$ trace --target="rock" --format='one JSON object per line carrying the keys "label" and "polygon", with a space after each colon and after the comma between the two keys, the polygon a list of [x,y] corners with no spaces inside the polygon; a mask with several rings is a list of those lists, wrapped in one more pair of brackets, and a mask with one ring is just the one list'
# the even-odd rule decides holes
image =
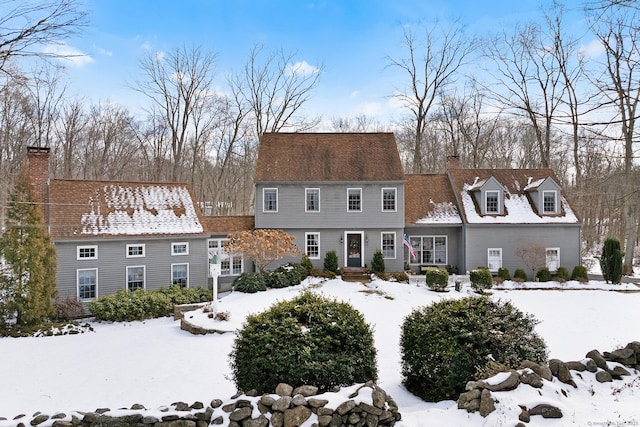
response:
{"label": "rock", "polygon": [[552,405],[546,404],[539,404],[532,408],[528,411],[530,415],[540,415],[544,418],[562,418],[563,415],[560,409]]}
{"label": "rock", "polygon": [[339,405],[336,409],[335,412],[341,416],[344,415],[349,412],[354,408],[356,407],[356,403],[352,400],[348,400]]}
{"label": "rock", "polygon": [[587,358],[591,358],[596,364],[597,367],[604,370],[608,370],[609,369],[606,361],[602,355],[599,351],[594,349],[594,350],[589,351],[586,355]]}
{"label": "rock", "polygon": [[548,381],[552,381],[552,375],[551,371],[548,366],[544,366],[528,360],[524,360],[520,365],[524,368],[529,368],[537,374],[542,378]]}
{"label": "rock", "polygon": [[192,409],[197,410],[202,409],[204,408],[204,404],[202,402],[196,401],[189,407]]}
{"label": "rock", "polygon": [[313,396],[317,394],[318,390],[318,387],[313,386],[309,385],[304,385],[294,389],[292,392],[292,395],[296,395],[299,394],[305,397]]}
{"label": "rock", "polygon": [[250,407],[242,407],[237,409],[230,413],[229,418],[230,421],[233,421],[240,422],[250,417],[252,413],[252,408]]}
{"label": "rock", "polygon": [[319,415],[318,418],[318,426],[321,427],[327,427],[331,423],[332,417],[331,415]]}
{"label": "rock", "polygon": [[483,388],[483,386],[482,381],[468,381],[465,387],[465,390],[468,391],[479,388]]}
{"label": "rock", "polygon": [[260,403],[268,407],[270,407],[275,403],[276,399],[270,395],[266,394],[260,397],[259,403]]}
{"label": "rock", "polygon": [[519,379],[521,383],[530,385],[535,388],[540,388],[543,386],[542,377],[531,370],[527,369],[521,374]]}
{"label": "rock", "polygon": [[495,407],[495,403],[491,395],[491,393],[488,389],[484,389],[481,393],[480,405],[479,410],[481,416],[484,417],[488,416],[492,412],[496,409]]}
{"label": "rock", "polygon": [[189,411],[191,410],[190,406],[186,403],[184,402],[177,402],[175,405],[175,410],[180,412],[184,412]]}
{"label": "rock", "polygon": [[251,419],[245,420],[242,423],[242,427],[267,427],[269,424],[269,419],[264,416],[265,415],[261,415],[255,419]]}
{"label": "rock", "polygon": [[317,414],[320,415],[333,415],[334,411],[334,410],[330,408],[321,407],[317,409]]}
{"label": "rock", "polygon": [[607,382],[611,382],[613,379],[610,373],[606,371],[602,370],[601,370],[596,373],[595,377],[598,382],[602,383]]}
{"label": "rock", "polygon": [[622,366],[617,365],[611,370],[609,370],[609,372],[612,376],[613,377],[618,377],[618,379],[622,379],[620,377],[624,376],[628,376],[631,375],[629,371],[622,367]]}
{"label": "rock", "polygon": [[229,413],[235,410],[236,408],[236,403],[234,402],[232,402],[223,406],[222,405],[222,410],[227,413]]}
{"label": "rock", "polygon": [[383,409],[385,406],[387,398],[386,392],[380,389],[377,389],[372,392],[372,402],[375,407]]}
{"label": "rock", "polygon": [[252,401],[245,399],[239,399],[235,402],[237,408],[246,407],[253,407],[253,405]]}
{"label": "rock", "polygon": [[630,348],[624,348],[615,350],[609,353],[605,352],[603,357],[607,360],[620,363],[627,366],[635,366],[637,362],[636,355],[634,349]]}
{"label": "rock", "polygon": [[589,358],[588,358],[582,361],[582,363],[585,365],[587,371],[594,373],[597,372],[598,368],[598,367],[593,359]]}
{"label": "rock", "polygon": [[133,410],[144,410],[146,409],[144,405],[136,403],[137,404],[133,404],[130,409]]}
{"label": "rock", "polygon": [[567,361],[569,362],[565,362],[565,366],[570,370],[579,371],[577,372],[582,372],[586,370],[586,366],[581,362],[577,361]]}
{"label": "rock", "polygon": [[482,382],[484,388],[493,391],[505,391],[514,390],[519,384],[519,375],[517,371],[511,370],[506,378],[497,384],[490,384],[486,380]]}
{"label": "rock", "polygon": [[282,396],[273,403],[272,408],[273,411],[277,411],[284,412],[287,408],[288,410],[292,401],[292,397],[288,396]]}
{"label": "rock", "polygon": [[293,387],[289,385],[284,383],[281,383],[277,386],[275,391],[277,395],[282,396],[292,396],[293,388]]}
{"label": "rock", "polygon": [[521,413],[518,418],[520,422],[521,421],[526,423],[530,422],[530,414],[526,407],[521,405],[520,404],[521,412]]}
{"label": "rock", "polygon": [[41,414],[33,418],[30,423],[33,426],[39,425],[40,424],[48,420],[49,420],[49,416]]}
{"label": "rock", "polygon": [[282,427],[284,424],[284,413],[282,412],[276,412],[271,414],[271,423],[273,427]]}
{"label": "rock", "polygon": [[299,394],[295,394],[291,402],[293,405],[294,406],[305,406],[307,405],[307,401],[305,397],[303,395]]}
{"label": "rock", "polygon": [[210,407],[215,408],[217,408],[221,406],[223,402],[219,399],[215,399],[211,401],[210,406]]}
{"label": "rock", "polygon": [[303,424],[306,420],[310,418],[312,413],[310,409],[304,406],[299,406],[292,409],[287,409],[284,413],[284,427],[297,427]]}
{"label": "rock", "polygon": [[571,385],[575,388],[577,388],[577,386],[573,380],[570,371],[565,364],[561,360],[557,359],[550,359],[549,362],[549,367],[553,375],[557,377],[559,381],[563,382],[563,383]]}
{"label": "rock", "polygon": [[258,393],[256,389],[251,389],[245,393],[245,396],[251,397],[255,397],[259,394]]}
{"label": "rock", "polygon": [[347,423],[348,421],[349,425],[357,425],[361,418],[357,413],[352,412],[352,413],[349,414],[347,418]]}
{"label": "rock", "polygon": [[473,412],[478,410],[480,406],[480,402],[481,394],[483,392],[478,388],[462,393],[457,400],[457,405],[458,409],[464,409],[469,412]]}
{"label": "rock", "polygon": [[365,402],[361,402],[358,406],[365,412],[378,416],[382,414],[382,409],[369,404]]}
{"label": "rock", "polygon": [[311,399],[307,399],[307,402],[310,407],[315,408],[321,408],[325,406],[329,401],[325,399],[309,398]]}

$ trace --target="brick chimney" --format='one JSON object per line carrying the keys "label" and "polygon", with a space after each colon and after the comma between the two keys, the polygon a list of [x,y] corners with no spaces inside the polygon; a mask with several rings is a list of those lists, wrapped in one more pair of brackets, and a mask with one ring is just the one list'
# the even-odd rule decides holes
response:
{"label": "brick chimney", "polygon": [[28,176],[43,219],[48,223],[48,209],[46,209],[48,201],[49,171],[49,165],[50,149],[47,147],[33,147],[27,147],[28,171]]}
{"label": "brick chimney", "polygon": [[455,155],[448,155],[446,159],[446,168],[449,169],[456,169],[460,168],[460,160],[459,156]]}

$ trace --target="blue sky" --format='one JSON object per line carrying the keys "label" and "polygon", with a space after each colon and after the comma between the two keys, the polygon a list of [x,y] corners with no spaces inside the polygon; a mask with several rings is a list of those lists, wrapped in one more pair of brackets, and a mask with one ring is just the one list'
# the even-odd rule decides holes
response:
{"label": "blue sky", "polygon": [[[408,26],[414,29],[430,26],[437,21],[443,23],[459,20],[470,34],[486,35],[490,32],[513,28],[514,23],[540,18],[541,0],[466,0],[462,1],[430,0],[332,0],[309,1],[303,0],[84,0],[89,13],[90,23],[81,36],[69,41],[67,48],[87,55],[68,67],[70,80],[69,93],[76,93],[94,100],[110,100],[127,105],[134,111],[139,109],[143,100],[126,86],[142,76],[137,63],[146,51],[168,51],[184,45],[198,45],[217,54],[216,79],[222,87],[225,74],[242,69],[251,46],[260,43],[269,51],[283,48],[286,52],[297,51],[295,59],[313,66],[324,65],[324,73],[308,107],[310,112],[331,116],[353,116],[363,113],[370,114],[385,123],[393,112],[388,96],[406,81],[397,71],[387,67],[387,56],[398,57],[402,55],[402,30]],[[579,12],[571,18],[577,31],[583,31]],[[570,9],[579,9],[579,0],[567,0],[564,4]]]}

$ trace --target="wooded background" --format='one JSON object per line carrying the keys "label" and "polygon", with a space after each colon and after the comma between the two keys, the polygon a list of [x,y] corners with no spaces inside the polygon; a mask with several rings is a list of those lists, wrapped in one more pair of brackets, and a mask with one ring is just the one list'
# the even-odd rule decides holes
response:
{"label": "wooded background", "polygon": [[[592,33],[577,37],[565,30],[563,5],[551,2],[537,20],[477,38],[467,36],[462,25],[414,27],[403,34],[402,49],[386,58],[386,65],[403,74],[390,92],[406,114],[400,120],[384,123],[371,117],[319,117],[304,113],[322,77],[322,67],[313,72],[290,67],[298,53],[256,45],[249,51],[239,72],[222,76],[216,68],[217,54],[201,46],[179,46],[161,58],[151,53],[139,59],[140,77],[129,88],[146,99],[142,114],[132,112],[128,106],[68,96],[64,70],[54,56],[35,49],[38,43],[71,35],[85,26],[87,15],[74,0],[44,1],[25,6],[20,1],[4,0],[6,16],[0,18],[0,224],[4,223],[7,196],[26,157],[26,146],[51,147],[51,177],[69,179],[157,181],[177,181],[190,183],[205,215],[244,215],[253,213],[253,173],[260,136],[265,132],[341,132],[394,131],[406,173],[442,173],[448,156],[457,155],[463,168],[553,168],[583,223],[584,252],[597,252],[605,236],[619,237],[626,251],[625,266],[628,270],[639,232],[640,180],[636,123],[640,88],[640,8],[635,0],[586,0],[582,11]],[[584,41],[595,36],[604,54],[592,57],[583,50]]]}

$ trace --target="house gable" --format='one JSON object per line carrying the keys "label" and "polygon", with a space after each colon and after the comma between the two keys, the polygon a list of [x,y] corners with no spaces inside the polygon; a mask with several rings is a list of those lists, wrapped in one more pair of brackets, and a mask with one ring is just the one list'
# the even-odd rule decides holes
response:
{"label": "house gable", "polygon": [[443,174],[410,174],[406,176],[405,193],[405,224],[426,224],[440,225],[453,224],[458,225],[462,223],[456,200],[448,179],[447,175]]}

